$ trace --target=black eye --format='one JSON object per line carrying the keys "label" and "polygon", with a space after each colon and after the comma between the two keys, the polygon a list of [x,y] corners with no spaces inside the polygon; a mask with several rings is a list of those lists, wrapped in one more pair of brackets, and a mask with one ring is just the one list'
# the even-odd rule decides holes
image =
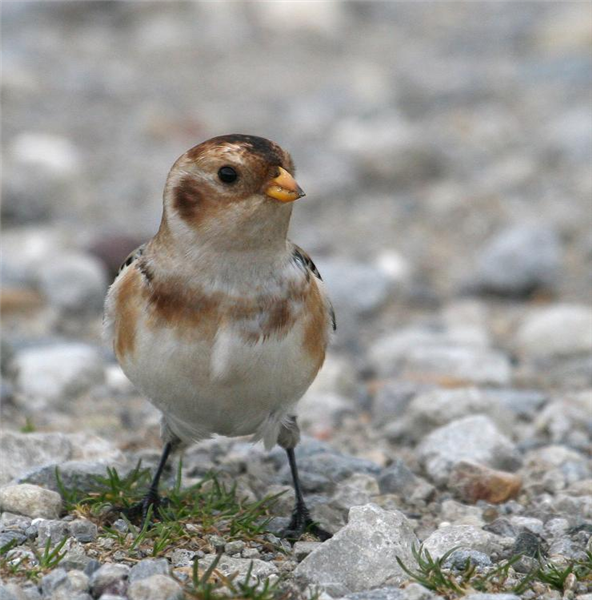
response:
{"label": "black eye", "polygon": [[222,166],[218,172],[218,176],[221,181],[225,183],[232,183],[238,179],[238,175],[234,168],[227,166]]}

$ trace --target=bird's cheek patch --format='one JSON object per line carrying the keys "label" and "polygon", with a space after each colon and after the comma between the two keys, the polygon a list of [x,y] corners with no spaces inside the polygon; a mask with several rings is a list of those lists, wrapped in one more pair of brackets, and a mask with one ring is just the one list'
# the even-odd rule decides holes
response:
{"label": "bird's cheek patch", "polygon": [[198,184],[190,177],[183,177],[176,185],[173,191],[173,207],[179,216],[184,220],[194,222],[199,214],[201,205],[203,204],[203,195],[199,188]]}

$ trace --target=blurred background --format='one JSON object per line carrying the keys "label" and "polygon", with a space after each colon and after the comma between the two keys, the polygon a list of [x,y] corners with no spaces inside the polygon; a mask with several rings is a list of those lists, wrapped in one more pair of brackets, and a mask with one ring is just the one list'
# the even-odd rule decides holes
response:
{"label": "blurred background", "polygon": [[268,136],[292,153],[306,197],[295,206],[291,237],[311,253],[325,278],[336,305],[339,330],[324,376],[313,393],[327,395],[321,409],[310,403],[310,433],[330,439],[345,413],[382,420],[399,410],[409,396],[383,393],[399,382],[582,388],[592,384],[590,303],[592,244],[592,5],[578,2],[452,3],[374,2],[4,2],[2,6],[3,99],[2,119],[4,176],[2,186],[3,421],[8,428],[92,431],[129,445],[155,443],[141,427],[157,423],[152,408],[134,393],[100,339],[102,302],[109,282],[128,252],[155,233],[160,219],[162,190],[169,167],[188,148],[214,135],[237,132]]}

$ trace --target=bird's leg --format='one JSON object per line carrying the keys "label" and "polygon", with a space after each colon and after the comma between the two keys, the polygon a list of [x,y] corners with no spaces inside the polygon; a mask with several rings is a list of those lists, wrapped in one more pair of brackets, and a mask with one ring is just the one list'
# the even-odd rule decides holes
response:
{"label": "bird's leg", "polygon": [[145,495],[139,504],[133,506],[127,511],[129,516],[141,514],[141,524],[143,528],[149,516],[150,508],[152,506],[152,516],[157,517],[160,510],[161,500],[158,491],[160,479],[173,446],[172,442],[167,442],[164,446],[159,463],[151,483]]}
{"label": "bird's leg", "polygon": [[294,486],[295,494],[295,506],[293,510],[291,520],[286,530],[282,532],[283,537],[292,540],[298,540],[304,533],[308,532],[316,536],[322,541],[329,539],[333,535],[318,526],[311,518],[309,511],[305,503],[302,491],[295,458],[294,447],[286,449]]}

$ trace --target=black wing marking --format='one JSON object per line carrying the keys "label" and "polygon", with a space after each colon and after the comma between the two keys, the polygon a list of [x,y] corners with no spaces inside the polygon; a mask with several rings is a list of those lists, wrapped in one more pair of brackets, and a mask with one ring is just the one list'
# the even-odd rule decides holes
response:
{"label": "black wing marking", "polygon": [[[301,248],[295,245],[294,244],[293,255],[293,259],[305,270],[307,278],[309,278],[311,273],[321,281],[323,281],[322,277],[318,269],[308,254]],[[337,326],[336,323],[336,318],[334,309],[331,303],[329,303],[329,309],[333,331],[336,331]]]}
{"label": "black wing marking", "polygon": [[140,246],[130,253],[122,264],[119,268],[118,273],[119,275],[123,269],[131,265],[135,261],[143,255],[146,245],[146,243]]}

